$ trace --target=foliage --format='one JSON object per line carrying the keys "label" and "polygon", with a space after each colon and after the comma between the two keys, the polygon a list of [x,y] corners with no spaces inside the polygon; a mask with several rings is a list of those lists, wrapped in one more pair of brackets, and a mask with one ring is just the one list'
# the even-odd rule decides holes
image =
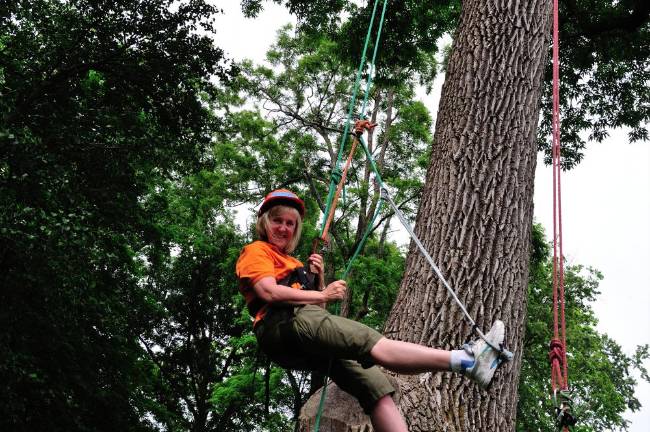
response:
{"label": "foliage", "polygon": [[[650,78],[648,64],[650,53],[650,6],[646,0],[561,0],[559,4],[560,28],[560,103],[564,167],[571,168],[582,160],[586,134],[589,140],[602,141],[612,128],[626,128],[631,142],[648,140],[647,124],[650,120],[648,82]],[[435,60],[440,37],[456,28],[460,10],[459,2],[452,0],[431,2],[411,1],[389,1],[377,70],[381,80],[389,83],[404,80],[412,73],[420,74],[420,83],[429,87],[440,67]],[[374,2],[365,2],[364,6],[357,6],[358,2],[323,0],[276,0],[284,4],[298,17],[301,30],[327,32],[340,43],[340,56],[354,63],[360,59],[363,42]],[[538,147],[545,153],[547,164],[551,159],[550,150],[552,99],[552,57],[549,52],[544,85],[541,122],[538,131]],[[247,0],[241,4],[256,4],[254,16],[262,7],[262,0]],[[338,27],[332,24],[343,16],[350,16]]]}
{"label": "foliage", "polygon": [[[438,41],[446,33],[452,31],[460,13],[460,3],[456,0],[446,0],[433,2],[388,0],[386,8],[385,20],[383,24],[376,69],[377,81],[386,85],[395,85],[417,76],[420,84],[428,88],[439,71],[439,66],[434,55],[438,52]],[[358,65],[373,12],[375,19],[368,52],[372,53],[375,47],[375,35],[378,29],[384,1],[379,1],[375,9],[375,2],[360,2],[337,0],[306,1],[302,0],[273,1],[285,4],[289,11],[298,18],[298,28],[301,33],[316,36],[326,36],[336,42],[337,57],[355,70]],[[262,0],[242,0],[242,9],[247,16],[256,16],[263,8]]]}
{"label": "foliage", "polygon": [[[339,21],[338,14],[350,9],[350,2],[346,0],[324,0],[320,1],[298,0],[273,0],[274,3],[281,4],[287,7],[289,11],[300,19],[302,28],[322,31],[331,28],[335,28]],[[242,10],[246,16],[251,17],[257,16],[263,8],[263,0],[241,0]]]}
{"label": "foliage", "polygon": [[[177,2],[169,0],[21,0],[0,5],[0,318],[1,429],[13,430],[170,430],[287,431],[309,391],[307,374],[283,371],[256,357],[257,347],[232,269],[240,247],[253,236],[239,231],[225,207],[243,204],[254,208],[265,191],[287,186],[306,197],[308,213],[298,257],[305,261],[317,232],[348,103],[360,37],[359,23],[367,20],[370,9],[339,0],[326,1],[276,0],[304,19],[301,33],[285,28],[267,57],[273,68],[242,64],[243,75],[218,88],[214,81],[226,82],[234,71],[225,69],[222,52],[212,44],[210,16],[218,11],[201,0]],[[369,95],[369,116],[380,124],[368,141],[384,179],[407,216],[413,217],[428,160],[431,119],[425,107],[413,98],[416,83],[430,79],[439,69],[432,61],[437,38],[451,27],[458,12],[457,2],[391,2],[380,64],[383,76]],[[595,401],[586,421],[594,430],[623,425],[620,415],[624,408],[638,409],[629,372],[649,356],[645,346],[633,357],[626,356],[613,341],[593,331],[594,318],[586,300],[596,295],[597,279],[574,268],[568,280],[576,329],[571,342],[598,355],[576,350],[587,378],[575,380],[581,401]],[[380,330],[392,304],[404,267],[403,253],[389,239],[391,212],[383,212],[350,275],[351,294],[346,313]],[[325,250],[330,280],[344,268],[379,201],[364,155],[357,154],[333,229],[333,246]],[[527,372],[519,409],[542,426],[549,419],[533,401],[546,391],[546,354],[536,352],[547,343],[548,255],[541,246],[531,287]],[[621,53],[621,62],[644,53],[633,35],[629,54]],[[248,0],[241,2],[251,16],[258,12],[262,1]],[[354,19],[342,25],[334,12],[344,12]],[[637,106],[621,98],[632,114]],[[263,117],[258,104],[271,113]],[[631,85],[632,96],[641,90]]]}
{"label": "foliage", "polygon": [[151,430],[154,426],[147,418],[148,403],[146,392],[150,369],[137,337],[149,327],[156,306],[139,280],[146,263],[140,260],[142,249],[160,235],[140,199],[162,179],[200,166],[213,119],[201,100],[213,94],[212,77],[225,77],[221,52],[202,31],[212,31],[207,18],[216,10],[201,1],[179,3],[161,0],[75,1],[42,0],[5,2],[0,7],[0,227],[0,327],[0,380],[3,384],[0,427],[4,430]]}
{"label": "foliage", "polygon": [[348,278],[349,289],[353,292],[352,303],[350,307],[350,317],[378,330],[381,331],[396,297],[404,270],[404,253],[391,242],[382,242],[378,239],[371,239],[367,244],[364,250],[364,255],[357,258],[353,263],[351,272]]}
{"label": "foliage", "polygon": [[[608,136],[608,130],[616,128],[627,128],[630,142],[648,140],[648,124],[650,120],[650,92],[648,86],[650,71],[648,60],[650,56],[650,4],[643,0],[606,1],[580,0],[562,0],[560,4],[560,80],[562,149],[565,168],[571,168],[581,161],[585,144],[585,137],[588,133],[587,140],[600,142]],[[541,122],[538,134],[539,148],[544,150],[547,163],[551,161],[550,147],[552,100],[552,71],[550,61],[546,71]]]}
{"label": "foliage", "polygon": [[279,132],[277,124],[264,118],[258,111],[243,110],[230,112],[223,120],[223,124],[215,133],[216,144],[214,154],[216,171],[228,178],[228,188],[224,191],[230,204],[240,204],[246,202],[256,201],[267,192],[275,188],[292,186],[304,182],[304,160],[310,157],[314,149],[314,142],[313,138],[296,130],[287,130]]}
{"label": "foliage", "polygon": [[[635,356],[627,356],[618,344],[606,335],[598,333],[596,329],[597,320],[590,305],[599,293],[598,285],[602,277],[598,271],[578,265],[566,267],[565,276],[567,350],[570,388],[575,401],[574,411],[579,421],[576,431],[606,431],[620,428],[625,429],[628,423],[623,417],[625,410],[637,411],[640,405],[634,394],[636,382],[632,374],[635,368],[643,371],[642,362],[648,359],[647,347],[639,347]],[[524,341],[517,420],[517,431],[555,431],[550,384],[550,367],[548,363],[548,344],[553,335],[552,294],[552,259],[549,246],[545,241],[543,230],[536,224],[533,228],[533,244],[531,260],[528,302],[528,316]]]}
{"label": "foliage", "polygon": [[[435,57],[439,50],[439,43],[442,36],[453,31],[460,14],[460,2],[456,0],[446,0],[431,2],[426,2],[415,0],[388,0],[379,47],[376,72],[378,76],[378,83],[394,85],[417,77],[419,83],[430,91],[433,81],[441,69]],[[354,8],[349,19],[342,25],[339,33],[335,36],[341,47],[341,56],[354,63],[359,61],[373,10],[373,1],[362,7]],[[370,48],[374,50],[375,44],[374,37],[381,15],[381,7],[383,2],[379,2],[378,9],[376,13]]]}

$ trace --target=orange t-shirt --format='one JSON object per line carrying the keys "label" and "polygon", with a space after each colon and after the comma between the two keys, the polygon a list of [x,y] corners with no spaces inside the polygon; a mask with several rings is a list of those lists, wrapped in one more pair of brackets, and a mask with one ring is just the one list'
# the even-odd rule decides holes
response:
{"label": "orange t-shirt", "polygon": [[[297,268],[303,267],[303,264],[298,260],[281,252],[278,248],[267,242],[263,241],[256,241],[244,247],[236,264],[236,273],[239,280],[239,290],[244,295],[247,305],[259,299],[252,286],[263,278],[269,276],[279,281],[286,277]],[[257,312],[254,318],[254,325],[258,323],[264,316],[268,309],[268,304],[265,303]],[[291,288],[301,289],[300,283],[294,283]]]}

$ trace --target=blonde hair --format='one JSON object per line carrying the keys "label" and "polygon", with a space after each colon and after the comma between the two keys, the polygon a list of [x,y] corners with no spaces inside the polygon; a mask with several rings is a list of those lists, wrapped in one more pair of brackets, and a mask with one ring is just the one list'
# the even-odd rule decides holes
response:
{"label": "blonde hair", "polygon": [[260,239],[268,242],[268,237],[267,232],[270,225],[270,219],[285,211],[290,211],[294,213],[296,217],[296,226],[291,240],[287,245],[284,251],[285,253],[290,254],[296,249],[300,239],[302,227],[302,219],[297,209],[296,208],[283,205],[275,205],[258,217],[256,225],[256,230],[257,234]]}

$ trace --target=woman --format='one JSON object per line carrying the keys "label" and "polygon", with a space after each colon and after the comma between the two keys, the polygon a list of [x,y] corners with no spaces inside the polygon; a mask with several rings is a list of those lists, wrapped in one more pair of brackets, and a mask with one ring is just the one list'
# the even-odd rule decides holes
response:
{"label": "woman", "polygon": [[[386,338],[376,331],[355,321],[329,314],[321,305],[344,298],[347,286],[343,279],[332,282],[320,291],[309,289],[312,283],[302,263],[290,255],[299,242],[305,209],[303,201],[291,191],[281,189],[268,193],[258,213],[257,232],[260,239],[244,247],[236,266],[240,287],[254,321],[254,331],[261,347],[268,356],[283,367],[327,372],[330,357],[332,361],[329,376],[340,388],[356,397],[364,410],[370,417],[375,431],[407,432],[407,427],[391,397],[395,390],[375,364],[396,372],[408,374],[442,371],[458,372],[477,382],[483,388],[489,384],[498,365],[498,353],[482,340],[464,346],[462,350],[446,351]],[[504,338],[504,324],[497,320],[486,337],[493,346],[500,346]],[[324,267],[321,255],[313,254],[307,259],[311,272],[322,277]]]}

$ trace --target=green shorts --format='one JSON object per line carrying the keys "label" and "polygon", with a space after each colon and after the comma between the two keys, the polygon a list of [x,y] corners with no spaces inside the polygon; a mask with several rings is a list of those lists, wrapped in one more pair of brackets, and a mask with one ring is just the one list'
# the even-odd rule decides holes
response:
{"label": "green shorts", "polygon": [[274,308],[255,326],[255,333],[262,350],[274,361],[283,367],[291,369],[312,370],[327,374],[330,356],[332,360],[330,377],[340,388],[357,398],[365,412],[369,414],[377,401],[382,397],[395,391],[385,375],[371,362],[370,351],[383,336],[378,332],[358,322],[334,315],[317,306],[306,305],[302,306]]}

